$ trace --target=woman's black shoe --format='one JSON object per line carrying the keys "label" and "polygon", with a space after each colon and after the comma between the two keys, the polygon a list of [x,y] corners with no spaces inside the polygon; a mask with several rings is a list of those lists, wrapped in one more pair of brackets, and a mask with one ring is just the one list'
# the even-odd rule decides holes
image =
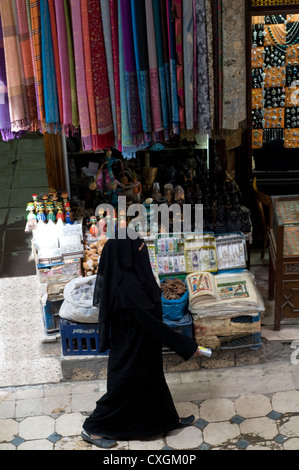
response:
{"label": "woman's black shoe", "polygon": [[113,447],[117,445],[117,441],[116,441],[112,439],[101,437],[103,438],[93,438],[84,430],[82,430],[81,435],[81,436],[85,441],[90,443],[100,448],[108,449]]}
{"label": "woman's black shoe", "polygon": [[191,416],[184,418],[180,418],[179,421],[178,428],[182,428],[187,427],[192,425],[195,419],[195,418],[192,414]]}

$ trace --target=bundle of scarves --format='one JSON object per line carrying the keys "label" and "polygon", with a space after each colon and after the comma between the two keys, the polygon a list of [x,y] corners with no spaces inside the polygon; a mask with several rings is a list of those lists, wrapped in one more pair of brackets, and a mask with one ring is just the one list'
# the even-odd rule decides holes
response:
{"label": "bundle of scarves", "polygon": [[125,158],[133,158],[138,150],[148,147],[155,142],[168,140],[173,134],[192,139],[196,133],[209,133],[213,125],[213,108],[212,95],[213,75],[212,32],[207,30],[206,23],[210,18],[211,0],[10,0],[0,0],[0,80],[5,96],[0,103],[0,126],[3,139],[10,139],[22,131],[63,132],[67,135],[81,131],[83,151],[96,150],[112,147],[117,148]]}

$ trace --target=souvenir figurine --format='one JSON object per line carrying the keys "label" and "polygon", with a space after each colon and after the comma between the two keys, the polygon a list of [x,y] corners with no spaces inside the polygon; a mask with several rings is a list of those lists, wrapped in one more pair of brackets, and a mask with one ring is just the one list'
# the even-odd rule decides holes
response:
{"label": "souvenir figurine", "polygon": [[100,235],[101,236],[105,235],[106,229],[106,222],[104,218],[104,211],[103,209],[99,209],[97,216],[98,215],[100,220],[99,220],[98,224]]}
{"label": "souvenir figurine", "polygon": [[66,224],[72,225],[73,223],[73,214],[71,210],[70,203],[67,201],[65,204],[65,220]]}
{"label": "souvenir figurine", "polygon": [[133,172],[133,186],[132,184],[133,190],[133,202],[136,203],[140,203],[141,201],[142,187],[140,181],[137,180],[137,176],[135,172]]}
{"label": "souvenir figurine", "polygon": [[25,229],[25,232],[29,232],[36,228],[37,224],[37,217],[35,213],[35,207],[33,202],[31,202],[27,204],[26,212],[27,210],[29,213],[27,217],[27,221]]}
{"label": "souvenir figurine", "polygon": [[[113,173],[112,169],[117,160],[113,157],[111,149],[109,148],[106,153],[106,160],[102,166],[101,166],[97,175],[95,179],[96,184],[96,188],[104,193],[105,193],[107,188],[109,187],[109,183],[112,181],[116,181],[117,185],[120,185],[119,181],[117,181]],[[94,184],[89,185],[90,189],[94,189]]]}
{"label": "souvenir figurine", "polygon": [[119,214],[119,228],[122,229],[127,227],[126,216],[125,211],[121,210]]}
{"label": "souvenir figurine", "polygon": [[109,190],[106,194],[108,195],[110,200],[110,204],[114,207],[117,207],[118,203],[118,194],[120,190],[119,190],[117,186],[117,182],[111,180],[109,183]]}
{"label": "souvenir figurine", "polygon": [[63,211],[62,204],[61,202],[57,202],[56,207],[57,207],[57,211],[56,218],[57,221],[60,220],[63,222],[64,222],[65,218]]}
{"label": "souvenir figurine", "polygon": [[66,211],[66,205],[68,202],[68,193],[65,191],[64,190],[61,194],[61,196],[63,200],[64,211],[65,209]]}
{"label": "souvenir figurine", "polygon": [[98,235],[99,229],[97,225],[97,218],[96,216],[92,216],[90,219],[91,225],[90,230],[89,230],[92,237],[96,238]]}
{"label": "souvenir figurine", "polygon": [[42,199],[44,203],[45,212],[47,209],[47,203],[48,199],[49,199],[47,194],[44,194],[42,197]]}
{"label": "souvenir figurine", "polygon": [[37,221],[40,222],[46,222],[46,216],[44,210],[44,206],[43,202],[38,201],[37,204]]}
{"label": "souvenir figurine", "polygon": [[47,218],[48,221],[52,220],[50,221],[56,222],[56,217],[54,211],[54,206],[53,202],[48,202],[47,205],[48,209]]}
{"label": "souvenir figurine", "polygon": [[34,206],[35,213],[37,214],[37,201],[38,197],[37,194],[33,194],[32,197],[33,202]]}

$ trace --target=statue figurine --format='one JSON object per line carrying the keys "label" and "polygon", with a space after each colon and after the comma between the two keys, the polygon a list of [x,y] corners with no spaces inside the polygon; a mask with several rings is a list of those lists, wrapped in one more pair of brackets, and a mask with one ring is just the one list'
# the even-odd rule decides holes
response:
{"label": "statue figurine", "polygon": [[141,182],[137,180],[137,176],[135,172],[133,172],[133,182],[132,186],[133,192],[133,202],[135,203],[139,203],[141,202],[142,188]]}
{"label": "statue figurine", "polygon": [[91,226],[89,231],[92,236],[92,237],[96,238],[99,232],[99,229],[97,225],[97,217],[95,216],[91,216],[93,217],[90,217]]}
{"label": "statue figurine", "polygon": [[66,224],[72,225],[73,223],[73,214],[71,210],[70,204],[71,203],[67,202],[65,204],[65,220]]}
{"label": "statue figurine", "polygon": [[118,194],[120,190],[119,190],[117,186],[117,182],[111,180],[109,184],[109,190],[106,194],[108,195],[110,200],[110,204],[114,207],[117,207],[118,203]]}
{"label": "statue figurine", "polygon": [[26,212],[27,210],[29,213],[27,217],[27,224],[26,222],[25,232],[29,232],[33,230],[37,227],[37,217],[35,213],[35,206],[33,202],[31,202],[27,204]]}
{"label": "statue figurine", "polygon": [[56,222],[56,217],[54,211],[54,206],[53,202],[49,201],[47,204],[48,209],[47,218],[48,221]]}
{"label": "statue figurine", "polygon": [[44,206],[43,202],[38,201],[37,204],[37,221],[40,222],[46,222],[46,215],[44,211]]}
{"label": "statue figurine", "polygon": [[59,220],[61,220],[63,223],[65,219],[64,211],[63,213],[62,203],[61,202],[57,202],[56,206],[57,210],[56,218],[57,222]]}
{"label": "statue figurine", "polygon": [[[111,149],[109,148],[106,153],[106,159],[102,166],[100,168],[95,180],[96,186],[93,181],[89,187],[92,190],[97,189],[103,192],[106,192],[106,190],[109,186],[110,181],[116,181],[118,186],[119,185],[120,185],[119,181],[117,181],[113,173],[112,169],[114,164],[117,160],[113,157]],[[106,167],[106,169],[103,168]]]}

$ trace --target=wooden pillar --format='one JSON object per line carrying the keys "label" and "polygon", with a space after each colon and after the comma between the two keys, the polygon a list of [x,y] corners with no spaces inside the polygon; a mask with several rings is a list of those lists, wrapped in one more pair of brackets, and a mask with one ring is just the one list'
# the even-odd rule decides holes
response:
{"label": "wooden pillar", "polygon": [[64,165],[64,158],[62,138],[62,134],[52,134],[44,133],[44,140],[46,159],[46,164],[48,180],[48,186],[57,190],[60,191],[66,190],[66,177]]}

